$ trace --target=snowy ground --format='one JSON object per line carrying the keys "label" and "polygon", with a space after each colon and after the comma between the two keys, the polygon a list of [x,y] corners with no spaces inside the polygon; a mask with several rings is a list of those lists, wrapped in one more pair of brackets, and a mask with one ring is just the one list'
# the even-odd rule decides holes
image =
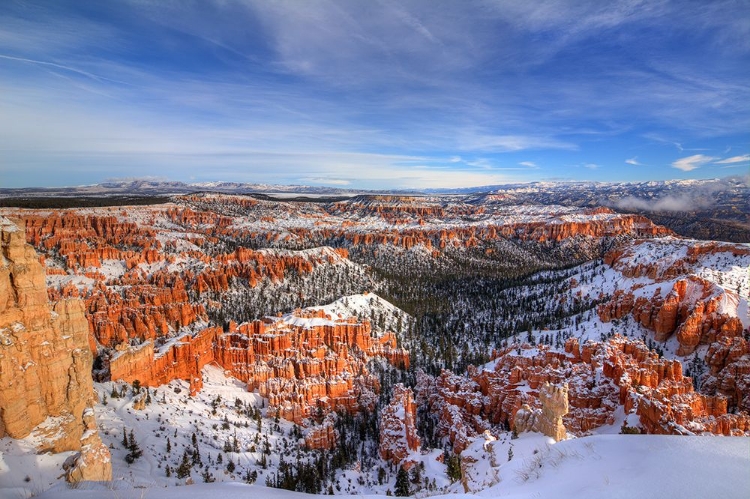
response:
{"label": "snowy ground", "polygon": [[[131,385],[124,383],[95,383],[100,401],[95,407],[100,436],[112,453],[113,480],[105,486],[119,494],[121,490],[153,490],[186,485],[187,479],[179,479],[176,472],[185,451],[191,452],[197,446],[200,451],[201,464],[193,467],[190,478],[196,484],[204,483],[207,477],[216,482],[244,482],[247,472],[257,472],[257,485],[264,485],[267,477],[272,477],[278,467],[280,457],[291,463],[297,459],[308,459],[310,455],[300,450],[300,441],[291,422],[265,417],[265,402],[263,398],[246,390],[245,384],[224,375],[223,369],[210,365],[203,369],[204,388],[195,396],[190,398],[187,382],[176,380],[150,391],[151,402],[141,409],[134,408],[134,401],[145,394],[143,388],[139,396],[134,395]],[[55,491],[50,497],[67,488],[63,481],[62,463],[73,453],[36,455],[32,437],[19,440],[0,438],[0,499],[32,497],[52,487]],[[365,473],[354,467],[338,473],[336,493],[342,494],[371,492],[384,494],[395,486],[395,471],[388,471],[384,484],[377,483],[376,468]],[[444,489],[451,484],[445,474],[445,466],[436,459],[443,453],[437,450],[426,454],[415,453],[414,460],[424,462],[425,474],[435,478],[435,487]],[[132,432],[144,455],[130,465],[124,460],[128,452],[123,444],[123,434]],[[236,466],[233,472],[227,470],[230,461]],[[96,494],[104,494],[100,486]]]}
{"label": "snowy ground", "polygon": [[[133,408],[133,394],[129,384],[96,383],[101,402],[95,407],[102,440],[112,449],[113,481],[103,484],[81,484],[73,489],[62,480],[62,463],[72,453],[36,455],[31,440],[0,439],[0,499],[34,497],[70,499],[104,498],[123,499],[150,498],[185,499],[223,496],[227,499],[252,495],[274,499],[302,499],[304,495],[265,487],[265,477],[274,471],[280,455],[290,459],[298,447],[291,435],[292,424],[263,417],[260,432],[256,420],[246,416],[248,408],[262,408],[263,400],[234,379],[225,377],[221,369],[209,366],[204,370],[204,389],[196,397],[188,397],[188,386],[179,380],[151,391],[152,402],[140,410]],[[555,443],[540,434],[523,434],[514,440],[509,433],[487,443],[481,436],[462,454],[477,461],[464,467],[470,489],[480,496],[517,498],[536,497],[616,498],[621,497],[700,497],[745,498],[750,487],[750,438],[690,437],[606,434],[617,430],[618,424],[598,429],[597,435]],[[341,490],[336,495],[383,497],[388,489],[394,490],[395,474],[390,472],[386,483],[378,486],[371,477],[353,468],[340,473]],[[449,485],[444,465],[437,460],[440,450],[413,457],[425,465],[425,476],[436,479],[436,494],[446,494],[450,497],[469,497],[460,482]],[[187,480],[166,475],[166,467],[176,468],[184,450],[191,447],[194,433],[204,465],[192,472],[193,485],[186,485]],[[123,431],[132,430],[145,455],[128,466],[122,442]],[[242,483],[245,471],[258,470],[258,479],[252,486]],[[223,445],[237,436],[240,452],[226,452]],[[271,449],[266,470],[260,463],[266,439]],[[199,471],[207,470],[217,482],[206,484]],[[225,470],[230,459],[238,466],[234,474]],[[122,398],[112,398],[112,390],[126,392]],[[166,451],[168,438],[172,451]]]}
{"label": "snowy ground", "polygon": [[[570,440],[549,446],[540,435],[523,435],[514,442],[514,456],[508,461],[507,449],[511,441],[495,444],[494,453],[499,465],[499,483],[477,493],[482,497],[530,498],[635,498],[695,498],[718,497],[725,499],[746,498],[750,487],[750,440],[744,438],[655,436],[651,435],[602,435]],[[303,499],[307,495],[267,488],[259,484],[247,485],[238,483],[204,484],[176,487],[120,488],[121,484],[107,484],[84,484],[74,491],[61,484],[37,497],[48,499],[83,499],[106,498],[129,499],[150,498],[173,499],[197,499],[219,497],[229,499],[252,496],[273,499]],[[463,498],[477,496],[452,493],[442,497]],[[486,472],[489,467],[488,459],[481,463]]]}

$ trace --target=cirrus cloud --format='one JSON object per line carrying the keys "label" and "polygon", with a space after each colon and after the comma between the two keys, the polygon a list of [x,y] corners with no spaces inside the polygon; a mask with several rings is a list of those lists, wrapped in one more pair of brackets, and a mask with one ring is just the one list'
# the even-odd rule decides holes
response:
{"label": "cirrus cloud", "polygon": [[750,162],[750,154],[746,154],[744,155],[731,157],[718,161],[714,162],[717,164],[732,164],[746,162]]}
{"label": "cirrus cloud", "polygon": [[625,163],[628,164],[636,166],[641,166],[642,164],[637,159],[637,157],[635,157],[625,160]]}
{"label": "cirrus cloud", "polygon": [[717,158],[701,154],[698,154],[690,156],[674,161],[671,165],[672,167],[686,172],[692,171],[716,159]]}

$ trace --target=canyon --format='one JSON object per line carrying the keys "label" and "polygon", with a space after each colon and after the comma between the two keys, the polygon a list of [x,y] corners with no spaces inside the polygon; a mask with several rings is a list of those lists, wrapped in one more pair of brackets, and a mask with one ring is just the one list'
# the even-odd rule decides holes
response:
{"label": "canyon", "polygon": [[[454,454],[469,468],[475,442],[501,441],[511,434],[539,433],[557,441],[614,431],[649,434],[750,436],[750,349],[747,310],[750,251],[746,245],[685,239],[639,215],[619,214],[607,208],[510,206],[497,196],[361,196],[327,202],[290,202],[221,194],[186,194],[159,205],[45,210],[3,209],[3,253],[1,321],[0,436],[39,440],[38,452],[77,452],[65,467],[69,481],[108,480],[112,472],[110,449],[103,443],[93,411],[128,410],[161,418],[165,411],[145,401],[174,391],[178,408],[204,400],[211,408],[201,435],[234,424],[258,465],[245,471],[278,470],[271,483],[281,487],[282,475],[300,480],[306,463],[329,459],[335,470],[356,465],[368,487],[393,479],[388,471],[403,467],[417,474],[431,450],[444,449],[439,466],[447,466]],[[288,432],[299,461],[291,469],[283,456],[259,457],[262,426],[271,434]],[[238,397],[234,408],[206,397],[216,386],[216,369],[254,398]],[[259,429],[252,437],[244,437],[251,414]],[[146,390],[125,397],[126,385]]]}

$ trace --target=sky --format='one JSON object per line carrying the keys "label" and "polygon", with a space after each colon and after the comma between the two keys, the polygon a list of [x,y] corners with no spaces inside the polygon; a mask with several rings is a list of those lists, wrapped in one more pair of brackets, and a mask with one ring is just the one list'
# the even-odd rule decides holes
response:
{"label": "sky", "polygon": [[114,179],[146,178],[195,182],[221,181],[326,186],[363,189],[452,188],[532,181],[633,181],[723,177],[750,173],[750,1],[519,0],[346,0],[108,0],[103,2],[1,0],[0,5],[0,187],[88,185]]}

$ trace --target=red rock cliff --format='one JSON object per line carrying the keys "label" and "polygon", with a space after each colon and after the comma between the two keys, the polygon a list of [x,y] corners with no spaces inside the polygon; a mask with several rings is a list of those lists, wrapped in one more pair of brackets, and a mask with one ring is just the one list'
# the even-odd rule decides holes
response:
{"label": "red rock cliff", "polygon": [[92,358],[88,343],[88,329],[84,313],[83,303],[79,300],[65,300],[52,304],[47,301],[44,271],[33,249],[26,244],[23,231],[6,219],[0,218],[0,379],[0,437],[23,438],[34,432],[41,438],[40,451],[60,452],[74,450],[79,452],[75,465],[67,472],[70,481],[91,480],[108,480],[112,477],[108,450],[100,441],[91,407],[94,394],[91,376]]}

